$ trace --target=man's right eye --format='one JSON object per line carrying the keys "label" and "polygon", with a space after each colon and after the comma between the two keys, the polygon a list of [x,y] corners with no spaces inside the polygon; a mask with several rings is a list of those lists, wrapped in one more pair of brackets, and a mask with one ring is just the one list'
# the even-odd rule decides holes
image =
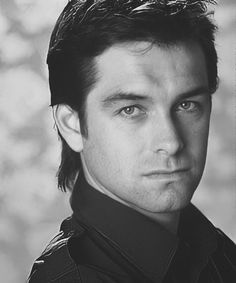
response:
{"label": "man's right eye", "polygon": [[131,105],[131,106],[124,107],[119,110],[119,114],[126,118],[134,118],[139,117],[144,114],[145,114],[145,111],[139,106],[135,105]]}

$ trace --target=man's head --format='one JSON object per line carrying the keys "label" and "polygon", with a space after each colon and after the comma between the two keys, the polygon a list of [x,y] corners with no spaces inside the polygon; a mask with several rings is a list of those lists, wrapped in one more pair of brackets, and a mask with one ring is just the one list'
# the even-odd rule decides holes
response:
{"label": "man's head", "polygon": [[[171,189],[173,183],[177,183],[176,194],[181,194],[180,186],[185,186],[181,199],[190,199],[200,179],[204,167],[210,114],[210,93],[215,91],[217,84],[217,58],[214,45],[214,32],[215,28],[206,15],[206,3],[212,1],[123,1],[119,0],[87,1],[75,1],[71,0],[60,16],[52,35],[48,57],[50,86],[52,95],[52,105],[59,105],[55,111],[57,124],[63,142],[62,160],[59,172],[59,186],[63,188],[72,187],[75,178],[81,166],[80,151],[84,169],[93,181],[109,191],[114,179],[123,178],[132,192],[121,182],[111,193],[128,202],[136,199],[135,205],[148,209],[151,205],[151,198],[157,202],[158,195],[155,191],[158,182],[167,184],[160,190],[170,187],[170,193],[162,196],[165,201],[170,200],[168,206],[174,206],[173,201],[177,199]],[[166,181],[163,174],[161,180],[155,180],[160,171],[172,171],[188,169],[189,175],[185,172],[171,175],[172,180]],[[110,114],[116,105],[117,116]],[[114,123],[118,116],[124,122]],[[164,144],[171,145],[169,149],[162,148]],[[131,95],[130,99],[124,99],[123,95]],[[102,177],[110,176],[108,181]],[[149,209],[161,209],[153,206]],[[194,96],[194,102],[189,101]],[[140,185],[140,190],[134,190]],[[113,96],[114,101],[108,100]],[[120,194],[123,185],[124,191]],[[149,195],[148,200],[144,198]],[[187,99],[182,98],[187,95]]]}

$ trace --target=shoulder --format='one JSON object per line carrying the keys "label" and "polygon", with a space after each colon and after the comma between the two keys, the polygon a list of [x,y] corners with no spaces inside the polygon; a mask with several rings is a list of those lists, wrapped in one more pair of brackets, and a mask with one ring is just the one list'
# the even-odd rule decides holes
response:
{"label": "shoulder", "polygon": [[80,282],[79,278],[80,278],[77,267],[74,261],[71,257],[69,252],[68,245],[70,239],[75,238],[79,238],[83,234],[84,230],[82,229],[75,229],[73,225],[73,221],[71,217],[64,220],[61,225],[60,231],[50,242],[45,249],[40,257],[35,261],[30,274],[28,281],[28,283],[37,283],[58,282],[57,279],[64,283],[75,282]]}
{"label": "shoulder", "polygon": [[223,231],[218,228],[216,228],[217,240],[218,244],[218,248],[216,252],[216,254],[223,254],[227,261],[234,266],[234,267],[236,271],[236,245]]}
{"label": "shoulder", "polygon": [[216,231],[217,243],[217,248],[214,252],[210,257],[208,263],[208,269],[210,270],[211,276],[215,278],[215,282],[236,282],[236,246],[234,242],[219,229],[215,227]]}
{"label": "shoulder", "polygon": [[[219,282],[232,282],[231,278],[234,278],[234,282],[236,282],[236,246],[234,242],[220,229],[215,227],[211,222],[199,209],[192,205],[190,205],[185,211],[183,218],[184,227],[190,235],[191,235],[195,242],[200,243],[200,247],[205,250],[209,251],[209,255],[207,258],[207,267],[211,274],[213,274],[217,278],[219,277],[225,279],[225,281],[220,280]],[[218,282],[218,279],[213,282]]]}

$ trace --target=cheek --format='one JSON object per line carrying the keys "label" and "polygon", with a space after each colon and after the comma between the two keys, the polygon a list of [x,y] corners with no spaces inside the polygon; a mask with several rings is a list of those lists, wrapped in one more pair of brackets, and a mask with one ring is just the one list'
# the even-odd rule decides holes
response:
{"label": "cheek", "polygon": [[188,149],[197,166],[199,167],[198,170],[202,170],[205,164],[206,155],[207,151],[208,138],[209,128],[209,124],[208,120],[205,120],[191,128],[193,129],[188,136],[189,137],[188,144]]}
{"label": "cheek", "polygon": [[[98,127],[94,128],[89,131],[88,139],[84,143],[84,155],[87,160],[88,164],[94,168],[101,168],[98,170],[109,170],[109,173],[120,174],[122,170],[129,167],[129,170],[131,170],[131,162],[136,163],[135,159],[137,155],[135,151],[135,147],[133,139],[126,136],[113,127],[113,129],[103,124],[103,127]],[[96,129],[104,129],[100,131]]]}

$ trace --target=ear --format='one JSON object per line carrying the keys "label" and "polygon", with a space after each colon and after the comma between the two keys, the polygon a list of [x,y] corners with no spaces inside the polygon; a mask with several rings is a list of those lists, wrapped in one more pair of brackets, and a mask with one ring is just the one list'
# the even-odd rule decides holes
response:
{"label": "ear", "polygon": [[80,123],[79,119],[78,114],[75,110],[71,109],[68,105],[62,104],[57,105],[53,106],[53,114],[55,121],[57,127],[60,133],[71,149],[75,151],[76,152],[81,152],[83,148],[83,141],[80,129]]}

